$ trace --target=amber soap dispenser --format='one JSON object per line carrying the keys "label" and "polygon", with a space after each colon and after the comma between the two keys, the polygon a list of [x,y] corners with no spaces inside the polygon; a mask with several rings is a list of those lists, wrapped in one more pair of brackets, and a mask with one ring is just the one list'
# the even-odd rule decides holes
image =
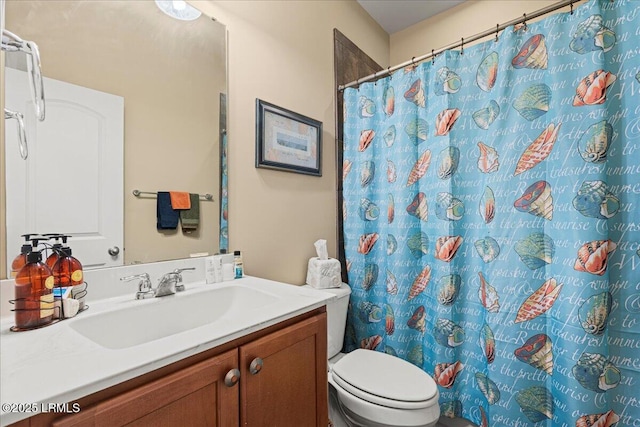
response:
{"label": "amber soap dispenser", "polygon": [[39,241],[34,239],[33,247],[27,255],[27,264],[19,270],[15,278],[15,318],[16,328],[20,330],[31,329],[48,324],[53,320],[54,302],[53,288],[54,286],[54,278],[50,269],[46,264],[42,262],[42,256],[41,252],[36,250]]}
{"label": "amber soap dispenser", "polygon": [[55,286],[62,286],[60,287],[80,285],[84,283],[83,278],[83,269],[82,265],[78,259],[72,256],[72,249],[66,245],[67,237],[69,236],[61,236],[64,245],[59,250],[59,257],[52,269]]}
{"label": "amber soap dispenser", "polygon": [[27,264],[27,256],[29,252],[31,252],[32,247],[29,241],[32,236],[37,236],[34,234],[25,234],[21,236],[25,238],[25,243],[22,245],[20,254],[16,256],[12,262],[11,267],[11,278],[15,278],[20,269]]}

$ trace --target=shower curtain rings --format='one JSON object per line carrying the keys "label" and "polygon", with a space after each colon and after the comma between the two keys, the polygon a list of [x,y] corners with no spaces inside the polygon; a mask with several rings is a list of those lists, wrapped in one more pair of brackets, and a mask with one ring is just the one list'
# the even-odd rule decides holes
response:
{"label": "shower curtain rings", "polygon": [[499,24],[496,24],[496,31],[495,42],[497,43],[499,40]]}
{"label": "shower curtain rings", "polygon": [[574,12],[573,7],[573,3],[574,2],[570,3],[570,13],[572,16]]}
{"label": "shower curtain rings", "polygon": [[464,38],[461,38],[461,49],[460,54],[463,55],[464,53]]}
{"label": "shower curtain rings", "polygon": [[526,13],[523,13],[523,30],[525,33],[528,29],[527,23],[526,20],[527,20]]}
{"label": "shower curtain rings", "polygon": [[432,65],[436,64],[435,63],[435,58],[434,49],[432,49],[432,54],[431,52],[432,58]]}
{"label": "shower curtain rings", "polygon": [[387,69],[387,72],[390,77],[391,75],[391,69],[390,71],[391,66],[390,65]]}

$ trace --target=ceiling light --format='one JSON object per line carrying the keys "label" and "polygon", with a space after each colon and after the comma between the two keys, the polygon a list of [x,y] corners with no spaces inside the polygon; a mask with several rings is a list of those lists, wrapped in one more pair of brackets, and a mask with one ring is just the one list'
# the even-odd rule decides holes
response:
{"label": "ceiling light", "polygon": [[187,21],[194,20],[198,18],[202,13],[184,1],[185,0],[154,0],[159,9],[163,11],[166,14],[176,19]]}

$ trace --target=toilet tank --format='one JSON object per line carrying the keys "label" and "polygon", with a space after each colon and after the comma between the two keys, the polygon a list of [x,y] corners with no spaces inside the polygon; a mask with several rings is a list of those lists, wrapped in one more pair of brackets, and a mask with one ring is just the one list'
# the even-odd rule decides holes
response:
{"label": "toilet tank", "polygon": [[328,341],[327,343],[328,357],[330,359],[341,351],[344,338],[349,299],[351,292],[349,285],[343,283],[340,288],[336,288],[322,289],[322,291],[335,294],[337,298],[332,300],[327,303],[327,327]]}

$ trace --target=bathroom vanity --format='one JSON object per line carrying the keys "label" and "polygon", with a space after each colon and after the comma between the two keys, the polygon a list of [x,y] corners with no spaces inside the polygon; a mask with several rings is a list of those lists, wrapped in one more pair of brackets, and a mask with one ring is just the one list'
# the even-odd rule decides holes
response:
{"label": "bathroom vanity", "polygon": [[[29,404],[41,414],[7,412],[3,406],[2,425],[29,426],[132,425],[139,426],[182,425],[224,426],[253,425],[327,425],[327,343],[325,303],[334,296],[323,292],[250,277],[212,285],[187,285],[187,291],[179,295],[138,301],[132,299],[132,295],[120,296],[92,303],[90,310],[76,317],[39,330],[22,333],[9,333],[7,320],[2,323],[2,403]],[[204,301],[201,306],[185,312],[182,304]],[[47,412],[48,403],[66,403],[70,405],[56,407],[55,412]],[[141,320],[124,328],[117,319],[134,322],[138,312]],[[157,337],[156,328],[166,331],[170,335]],[[164,324],[158,319],[168,317],[171,321]],[[208,315],[201,315],[205,307],[209,308]]]}

